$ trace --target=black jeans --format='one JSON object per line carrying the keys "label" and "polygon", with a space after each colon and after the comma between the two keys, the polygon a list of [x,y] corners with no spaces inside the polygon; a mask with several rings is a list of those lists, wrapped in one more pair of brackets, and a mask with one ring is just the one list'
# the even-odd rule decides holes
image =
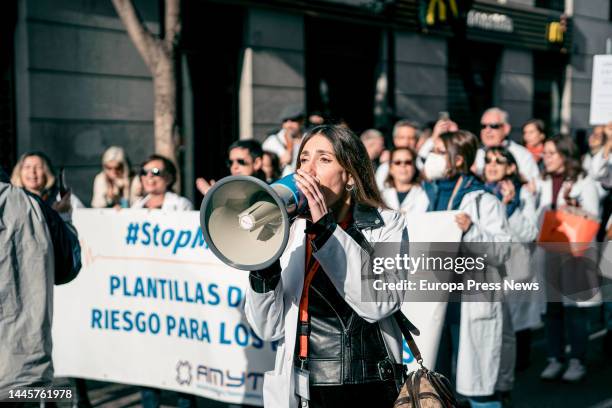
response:
{"label": "black jeans", "polygon": [[586,353],[588,340],[588,316],[587,312],[588,308],[572,306],[564,306],[561,302],[547,303],[546,324],[546,329],[549,357],[553,357],[563,361],[565,353],[566,337],[570,347],[570,358],[576,358],[584,362],[586,357]]}
{"label": "black jeans", "polygon": [[360,407],[369,408],[392,408],[397,397],[398,393],[395,382],[378,382],[372,383],[336,386],[312,386],[310,389],[310,395],[309,408],[328,408],[347,407],[356,408]]}

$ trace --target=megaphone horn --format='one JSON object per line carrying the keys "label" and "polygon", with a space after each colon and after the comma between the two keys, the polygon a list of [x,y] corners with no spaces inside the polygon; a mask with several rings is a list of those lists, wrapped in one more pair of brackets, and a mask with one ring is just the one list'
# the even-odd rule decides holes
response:
{"label": "megaphone horn", "polygon": [[226,177],[215,183],[205,196],[200,209],[200,224],[205,239],[209,247],[216,256],[227,265],[242,270],[259,270],[268,267],[280,257],[287,245],[290,225],[297,216],[307,211],[307,201],[297,188],[294,179],[294,174],[290,174],[270,185],[259,179],[248,176],[232,176]]}

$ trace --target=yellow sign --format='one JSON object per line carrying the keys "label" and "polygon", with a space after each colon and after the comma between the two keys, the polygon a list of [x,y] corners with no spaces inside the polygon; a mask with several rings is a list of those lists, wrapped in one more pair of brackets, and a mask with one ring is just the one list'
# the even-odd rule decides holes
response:
{"label": "yellow sign", "polygon": [[430,0],[427,10],[426,19],[426,23],[429,25],[434,25],[436,22],[436,10],[437,8],[438,16],[437,21],[441,22],[445,22],[447,19],[447,8],[450,8],[452,14],[456,19],[459,15],[456,0],[448,0],[448,6],[445,0]]}
{"label": "yellow sign", "polygon": [[563,43],[564,37],[565,27],[563,27],[561,22],[552,22],[547,25],[547,40],[552,43]]}

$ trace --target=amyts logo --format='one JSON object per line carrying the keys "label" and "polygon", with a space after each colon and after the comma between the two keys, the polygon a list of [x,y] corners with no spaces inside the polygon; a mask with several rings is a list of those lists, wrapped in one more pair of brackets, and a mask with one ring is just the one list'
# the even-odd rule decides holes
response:
{"label": "amyts logo", "polygon": [[192,369],[191,364],[187,361],[178,361],[176,368],[177,373],[176,380],[179,385],[190,385],[192,381]]}

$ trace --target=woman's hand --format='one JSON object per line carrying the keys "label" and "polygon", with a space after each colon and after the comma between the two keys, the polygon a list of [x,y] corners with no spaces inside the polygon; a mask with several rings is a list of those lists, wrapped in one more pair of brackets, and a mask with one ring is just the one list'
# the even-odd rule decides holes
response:
{"label": "woman's hand", "polygon": [[467,232],[471,226],[472,225],[472,221],[469,215],[464,212],[463,212],[456,215],[455,220],[458,226],[463,232]]}
{"label": "woman's hand", "polygon": [[438,120],[435,125],[432,131],[432,140],[436,140],[442,133],[457,131],[458,129],[458,125],[450,119],[444,119],[442,120]]}
{"label": "woman's hand", "polygon": [[196,187],[201,194],[205,196],[206,194],[215,183],[214,179],[209,182],[203,178],[197,178],[195,182],[196,186]]}
{"label": "woman's hand", "polygon": [[295,178],[296,184],[300,190],[305,196],[307,200],[311,217],[311,221],[315,223],[329,212],[323,194],[320,189],[319,182],[317,179],[304,171],[298,169]]}
{"label": "woman's hand", "polygon": [[71,194],[70,190],[62,197],[60,201],[58,201],[54,202],[51,206],[53,209],[59,213],[67,213],[71,211],[72,209],[70,200]]}
{"label": "woman's hand", "polygon": [[502,198],[502,202],[507,205],[508,204],[514,200],[516,193],[515,187],[511,180],[504,180],[500,182]]}

